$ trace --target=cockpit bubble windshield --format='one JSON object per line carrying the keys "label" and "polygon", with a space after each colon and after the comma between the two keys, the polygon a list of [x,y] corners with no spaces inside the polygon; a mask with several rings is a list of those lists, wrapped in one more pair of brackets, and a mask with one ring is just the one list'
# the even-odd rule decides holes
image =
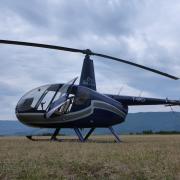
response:
{"label": "cockpit bubble windshield", "polygon": [[76,78],[65,84],[59,84],[47,85],[36,88],[30,91],[23,96],[18,103],[16,109],[17,112],[24,112],[43,111],[47,111],[47,110],[50,106],[50,104],[54,102],[63,96],[66,96],[67,93],[71,93],[67,91],[71,90],[71,88],[70,88],[74,83],[77,78]]}
{"label": "cockpit bubble windshield", "polygon": [[32,109],[36,107],[35,106],[44,92],[49,86],[41,86],[43,87],[39,87],[30,91],[23,96],[18,103],[17,108],[15,108],[19,111],[27,111]]}

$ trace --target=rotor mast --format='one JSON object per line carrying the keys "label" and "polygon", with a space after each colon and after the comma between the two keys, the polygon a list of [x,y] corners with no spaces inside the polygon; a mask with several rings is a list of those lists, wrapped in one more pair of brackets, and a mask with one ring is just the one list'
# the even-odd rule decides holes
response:
{"label": "rotor mast", "polygon": [[95,77],[94,66],[93,61],[94,60],[90,59],[90,55],[88,54],[86,54],[84,60],[82,68],[80,80],[80,84],[79,85],[87,87],[96,91],[96,82]]}

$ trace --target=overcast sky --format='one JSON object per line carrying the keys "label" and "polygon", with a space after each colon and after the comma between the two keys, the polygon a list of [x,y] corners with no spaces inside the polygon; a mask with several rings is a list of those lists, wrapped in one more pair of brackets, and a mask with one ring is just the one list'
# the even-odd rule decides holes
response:
{"label": "overcast sky", "polygon": [[[26,41],[58,45],[84,49],[88,48],[96,52],[114,56],[125,59],[163,71],[180,77],[180,0],[171,1],[167,0],[108,0],[33,0],[29,1],[21,0],[16,1],[8,0],[1,0],[0,5],[0,39],[4,39]],[[17,102],[24,93],[35,87],[51,83],[63,83],[72,79],[76,76],[80,76],[81,68],[83,61],[83,55],[45,49],[5,45],[0,44],[0,119],[16,119],[14,111]],[[175,81],[159,75],[127,65],[96,57],[91,57],[94,59],[97,88],[99,92],[118,94],[121,88],[121,94],[130,95],[166,98],[179,99],[180,95],[180,81]],[[149,106],[147,107],[130,108],[130,112],[147,111],[169,111],[169,109],[162,106]]]}

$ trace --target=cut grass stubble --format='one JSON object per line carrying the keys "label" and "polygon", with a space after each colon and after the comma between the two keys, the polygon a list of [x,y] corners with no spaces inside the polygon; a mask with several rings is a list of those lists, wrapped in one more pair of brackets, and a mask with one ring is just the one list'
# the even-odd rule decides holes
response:
{"label": "cut grass stubble", "polygon": [[123,143],[118,144],[114,143],[113,137],[109,136],[93,136],[91,141],[85,143],[81,143],[76,141],[51,142],[45,141],[30,141],[22,137],[9,137],[0,138],[0,179],[77,179],[152,179],[180,179],[180,135],[132,135],[130,136],[122,136]]}

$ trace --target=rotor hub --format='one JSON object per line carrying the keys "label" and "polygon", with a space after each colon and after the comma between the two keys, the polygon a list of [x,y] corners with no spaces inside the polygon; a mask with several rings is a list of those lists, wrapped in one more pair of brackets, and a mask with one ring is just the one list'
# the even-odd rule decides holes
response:
{"label": "rotor hub", "polygon": [[88,56],[93,55],[92,51],[89,49],[85,49],[87,50],[83,50],[83,54],[90,55]]}

